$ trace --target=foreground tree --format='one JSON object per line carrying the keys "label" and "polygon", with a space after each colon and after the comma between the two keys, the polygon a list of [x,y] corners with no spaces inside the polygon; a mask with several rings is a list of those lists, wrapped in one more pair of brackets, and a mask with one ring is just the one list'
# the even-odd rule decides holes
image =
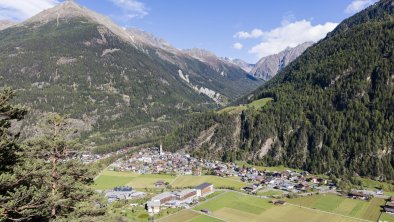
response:
{"label": "foreground tree", "polygon": [[41,176],[35,173],[40,172],[37,168],[37,164],[33,164],[29,159],[26,163],[24,155],[23,149],[18,141],[19,134],[15,133],[11,133],[10,128],[13,121],[22,120],[26,113],[26,107],[11,105],[10,101],[14,96],[14,92],[9,88],[5,88],[0,91],[0,221],[8,221],[12,220],[17,221],[36,220],[40,220],[40,214],[36,210],[45,207],[45,188],[41,187],[41,182],[36,180]]}
{"label": "foreground tree", "polygon": [[94,175],[78,158],[78,150],[82,147],[72,139],[73,132],[67,119],[57,114],[49,113],[41,124],[43,134],[38,137],[29,141],[22,146],[18,141],[19,134],[11,133],[10,128],[13,121],[22,120],[27,110],[20,106],[14,106],[9,103],[14,95],[12,89],[6,88],[0,92],[0,221],[92,221],[105,213],[105,208],[102,207],[101,198],[89,187],[93,182]]}
{"label": "foreground tree", "polygon": [[81,147],[76,141],[71,139],[76,131],[70,127],[69,121],[65,118],[57,114],[50,113],[42,124],[42,128],[44,132],[42,136],[28,142],[30,156],[35,156],[41,163],[46,174],[43,178],[43,183],[45,183],[49,191],[49,195],[47,201],[46,200],[51,220],[68,220],[71,218],[88,218],[103,215],[105,211],[101,206],[100,199],[96,194],[93,189],[89,187],[93,182],[94,172],[89,170],[78,158],[78,154]]}

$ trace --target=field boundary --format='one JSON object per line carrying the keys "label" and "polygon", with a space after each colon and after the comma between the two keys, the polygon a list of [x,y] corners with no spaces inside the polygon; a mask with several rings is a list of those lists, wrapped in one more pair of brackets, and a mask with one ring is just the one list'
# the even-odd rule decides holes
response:
{"label": "field boundary", "polygon": [[338,216],[345,217],[352,219],[358,220],[361,221],[370,222],[373,220],[368,220],[360,218],[353,217],[341,214],[339,214],[331,212],[318,209],[307,207],[303,206],[290,203],[286,202],[287,205],[295,206],[296,207],[306,209],[313,211],[316,211],[325,213],[334,215]]}

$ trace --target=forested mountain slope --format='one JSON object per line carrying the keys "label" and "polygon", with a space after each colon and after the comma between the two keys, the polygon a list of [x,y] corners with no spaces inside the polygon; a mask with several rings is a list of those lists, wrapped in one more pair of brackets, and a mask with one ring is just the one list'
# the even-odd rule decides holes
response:
{"label": "forested mountain slope", "polygon": [[336,175],[367,176],[376,179],[394,179],[394,15],[394,0],[383,0],[346,20],[324,39],[306,50],[303,54],[272,79],[253,93],[237,102],[240,104],[263,98],[273,98],[272,102],[259,109],[249,108],[241,112],[209,113],[196,116],[170,136],[167,137],[167,144],[175,149],[186,147],[193,150],[195,154],[221,158],[225,160],[244,159],[258,164],[275,165],[281,164],[318,173],[332,173]]}
{"label": "forested mountain slope", "polygon": [[0,87],[10,86],[17,91],[17,103],[27,104],[31,109],[25,125],[35,134],[28,119],[42,117],[47,112],[56,112],[70,115],[76,126],[82,133],[82,140],[93,146],[131,139],[139,140],[147,138],[151,139],[169,129],[178,118],[188,113],[202,111],[225,104],[257,88],[261,82],[248,77],[248,74],[238,67],[229,67],[229,71],[225,77],[202,61],[150,44],[142,38],[136,38],[103,16],[80,6],[69,0],[51,9],[46,10],[22,23],[0,31]]}

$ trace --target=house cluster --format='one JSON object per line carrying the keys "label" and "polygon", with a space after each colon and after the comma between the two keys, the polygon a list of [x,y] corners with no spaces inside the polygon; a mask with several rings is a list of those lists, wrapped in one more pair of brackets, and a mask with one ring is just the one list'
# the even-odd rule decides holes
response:
{"label": "house cluster", "polygon": [[82,151],[84,152],[79,153],[78,158],[80,160],[85,164],[93,163],[100,160],[105,159],[109,157],[121,154],[124,154],[128,152],[132,149],[134,148],[130,147],[128,148],[127,148],[113,152],[112,152],[105,154],[95,154],[91,152],[87,151]]}
{"label": "house cluster", "polygon": [[393,214],[394,216],[394,196],[392,196],[388,201],[386,204],[383,208],[386,213]]}
{"label": "house cluster", "polygon": [[191,204],[197,201],[199,197],[203,197],[214,192],[214,188],[212,184],[204,183],[192,189],[186,189],[178,191],[169,192],[165,192],[157,195],[151,198],[151,200],[147,202],[146,207],[148,213],[154,214],[159,213],[161,209],[171,207],[171,208],[178,207],[183,207],[187,208]]}
{"label": "house cluster", "polygon": [[238,176],[240,176],[242,181],[253,183],[243,188],[243,190],[252,193],[263,187],[269,188],[278,189],[289,192],[295,192],[306,191],[312,188],[321,189],[320,185],[325,185],[325,188],[329,190],[335,190],[336,188],[335,184],[329,183],[327,179],[317,177],[313,176],[309,176],[309,173],[305,171],[303,172],[297,172],[290,170],[286,170],[282,172],[259,171],[254,168],[241,168],[239,171]]}
{"label": "house cluster", "polygon": [[143,149],[137,153],[134,154],[125,159],[119,159],[115,162],[110,165],[114,170],[119,171],[128,171],[135,172],[141,174],[157,174],[161,173],[166,174],[171,174],[173,173],[181,175],[201,175],[201,169],[199,161],[187,154],[166,152],[161,147],[157,148],[158,147]]}
{"label": "house cluster", "polygon": [[119,187],[115,187],[114,189],[105,191],[105,197],[108,198],[108,202],[111,203],[115,201],[122,200],[140,199],[141,198],[145,196],[145,194],[146,193],[133,190],[131,187],[126,186],[123,186]]}
{"label": "house cluster", "polygon": [[166,174],[189,175],[193,175],[197,176],[202,175],[202,170],[207,169],[212,170],[217,176],[234,176],[237,174],[234,170],[235,164],[228,164],[217,161],[212,161],[195,158],[181,151],[175,153],[163,151],[162,146],[158,147],[155,147],[143,149],[125,159],[118,159],[117,161],[110,165],[110,167],[117,171],[129,171],[141,174],[159,174],[161,173]]}

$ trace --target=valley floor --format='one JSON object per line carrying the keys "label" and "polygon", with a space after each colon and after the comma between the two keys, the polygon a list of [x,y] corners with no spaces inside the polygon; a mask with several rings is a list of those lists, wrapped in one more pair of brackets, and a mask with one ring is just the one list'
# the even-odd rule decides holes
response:
{"label": "valley floor", "polygon": [[[208,182],[213,184],[217,187],[224,186],[233,186],[235,190],[218,190],[203,201],[192,207],[187,209],[171,209],[163,210],[159,215],[155,215],[155,219],[161,222],[178,221],[187,221],[191,222],[210,221],[214,222],[219,221],[292,221],[292,222],[305,221],[317,222],[324,221],[332,222],[383,221],[394,222],[394,216],[380,212],[381,206],[385,204],[385,200],[381,198],[374,198],[369,201],[348,198],[329,193],[314,195],[308,195],[292,199],[282,198],[286,203],[283,205],[275,205],[270,202],[276,199],[260,196],[261,195],[271,196],[283,193],[278,190],[262,191],[256,195],[251,195],[237,190],[247,184],[236,177],[225,178],[207,175],[199,176],[180,176],[153,174],[140,174],[127,172],[104,171],[96,179],[95,189],[108,189],[118,186],[127,185],[141,191],[147,192],[150,196],[163,192],[163,188],[158,188],[153,184],[158,180],[162,180],[169,183],[173,188],[180,187],[191,187],[199,184],[203,182]],[[132,207],[126,205],[121,211],[130,211],[128,215],[139,221],[148,221],[149,217],[143,207],[145,199],[136,202],[142,206]],[[208,210],[208,213],[204,213],[200,210]]]}

